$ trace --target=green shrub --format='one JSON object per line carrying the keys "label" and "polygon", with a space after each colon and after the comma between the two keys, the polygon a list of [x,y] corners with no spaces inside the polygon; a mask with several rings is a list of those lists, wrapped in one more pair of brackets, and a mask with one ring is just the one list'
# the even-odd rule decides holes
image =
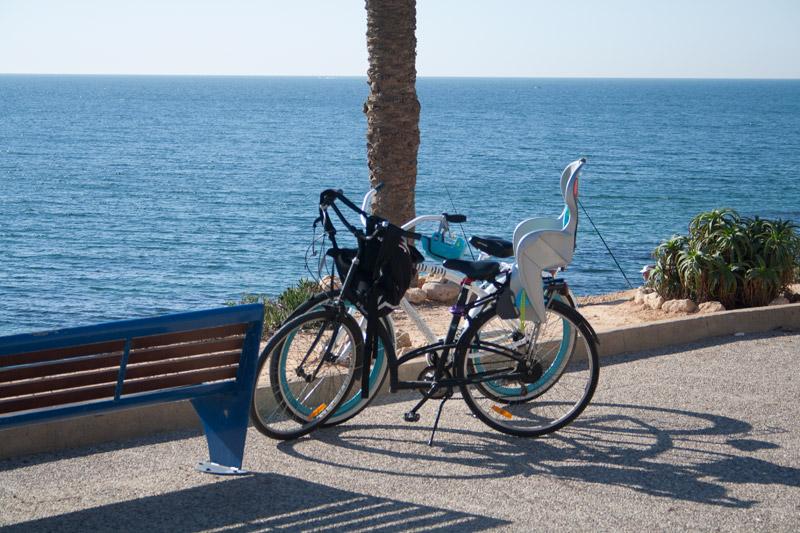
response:
{"label": "green shrub", "polygon": [[689,224],[689,236],[675,236],[661,243],[653,253],[656,263],[647,283],[665,299],[690,298],[699,303],[714,300],[720,301],[727,308],[760,306],[768,303],[786,289],[796,279],[800,265],[800,238],[793,223],[789,221],[742,217],[733,209],[719,209],[697,215]]}
{"label": "green shrub", "polygon": [[271,298],[264,294],[243,293],[238,301],[231,300],[225,302],[225,305],[231,305],[258,303],[263,303],[265,312],[264,323],[262,338],[266,338],[273,332],[290,316],[292,312],[304,302],[319,291],[319,285],[314,281],[306,279],[301,279],[293,286],[288,287],[276,298]]}

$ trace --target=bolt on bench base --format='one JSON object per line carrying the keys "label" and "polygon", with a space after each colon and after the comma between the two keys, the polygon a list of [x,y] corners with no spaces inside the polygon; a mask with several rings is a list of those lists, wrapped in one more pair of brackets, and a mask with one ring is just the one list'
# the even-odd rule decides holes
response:
{"label": "bolt on bench base", "polygon": [[225,466],[211,461],[204,461],[196,464],[196,470],[205,473],[217,475],[242,475],[249,474],[250,472],[241,468]]}

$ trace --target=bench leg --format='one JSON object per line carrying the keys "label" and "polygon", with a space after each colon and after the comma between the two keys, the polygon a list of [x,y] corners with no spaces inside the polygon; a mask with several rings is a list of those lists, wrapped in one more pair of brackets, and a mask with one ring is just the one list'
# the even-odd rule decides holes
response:
{"label": "bench leg", "polygon": [[203,424],[209,450],[210,461],[199,463],[197,468],[201,471],[216,474],[242,474],[247,472],[241,469],[249,417],[249,409],[250,399],[248,395],[243,393],[222,394],[193,399],[192,403]]}

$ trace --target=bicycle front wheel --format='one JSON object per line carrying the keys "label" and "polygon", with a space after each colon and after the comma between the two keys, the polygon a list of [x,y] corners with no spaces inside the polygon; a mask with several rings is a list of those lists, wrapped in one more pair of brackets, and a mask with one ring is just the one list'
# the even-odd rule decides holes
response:
{"label": "bicycle front wheel", "polygon": [[579,416],[591,400],[598,380],[599,368],[594,336],[582,316],[563,302],[555,300],[548,303],[547,321],[540,323],[527,322],[513,329],[491,309],[475,318],[460,339],[456,352],[455,369],[456,377],[464,381],[461,387],[462,396],[473,413],[486,424],[499,431],[517,436],[536,437],[558,430]]}
{"label": "bicycle front wheel", "polygon": [[300,315],[286,322],[271,338],[260,356],[256,386],[251,407],[251,417],[256,428],[269,437],[284,440],[297,438],[310,432],[327,420],[347,397],[361,368],[364,345],[362,333],[356,321],[348,313],[326,308]]}
{"label": "bicycle front wheel", "polygon": [[[379,318],[379,325],[376,331],[378,339],[377,352],[371,357],[369,376],[369,394],[367,398],[361,397],[361,375],[357,375],[353,388],[349,393],[349,397],[344,400],[334,414],[324,422],[323,427],[338,425],[354,417],[369,405],[378,394],[388,374],[389,361],[394,359],[394,339],[393,326],[388,316]],[[316,294],[298,307],[289,319],[314,309],[320,309],[339,297],[340,291],[334,290]],[[352,305],[348,305],[348,311],[360,326],[364,335],[367,325],[367,319]]]}

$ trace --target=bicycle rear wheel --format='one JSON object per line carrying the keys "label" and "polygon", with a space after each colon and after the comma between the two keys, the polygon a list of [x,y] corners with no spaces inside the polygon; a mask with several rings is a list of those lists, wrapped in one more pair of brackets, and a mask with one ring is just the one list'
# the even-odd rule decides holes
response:
{"label": "bicycle rear wheel", "polygon": [[599,368],[594,336],[582,316],[563,302],[553,300],[548,307],[548,317],[555,318],[540,324],[525,323],[523,328],[512,330],[491,309],[476,317],[461,337],[456,351],[455,372],[457,378],[464,380],[461,390],[464,400],[479,419],[496,430],[517,436],[536,437],[558,430],[579,416],[591,400],[598,380]]}
{"label": "bicycle rear wheel", "polygon": [[356,321],[348,314],[332,308],[324,308],[298,316],[286,322],[272,337],[260,356],[256,386],[251,407],[251,417],[256,428],[268,437],[284,440],[297,438],[310,432],[328,419],[346,398],[361,370],[364,345],[362,333]]}
{"label": "bicycle rear wheel", "polygon": [[[541,348],[544,342],[548,342],[548,357],[546,370],[543,369],[542,374],[535,382],[524,384],[526,391],[521,390],[521,383],[514,386],[507,383],[491,381],[475,384],[483,389],[483,393],[501,403],[512,403],[518,396],[523,395],[529,399],[543,393],[554,383],[569,360],[576,346],[577,329],[560,314],[554,311],[550,301],[558,301],[574,309],[574,302],[569,295],[552,294],[547,300],[545,318],[542,323],[526,322],[517,319],[505,320],[497,316],[487,319],[480,328],[480,336],[483,341],[498,341],[512,344],[524,350],[526,345],[535,337]],[[480,359],[473,359],[477,371],[484,371]],[[544,361],[539,361],[540,366]]]}

